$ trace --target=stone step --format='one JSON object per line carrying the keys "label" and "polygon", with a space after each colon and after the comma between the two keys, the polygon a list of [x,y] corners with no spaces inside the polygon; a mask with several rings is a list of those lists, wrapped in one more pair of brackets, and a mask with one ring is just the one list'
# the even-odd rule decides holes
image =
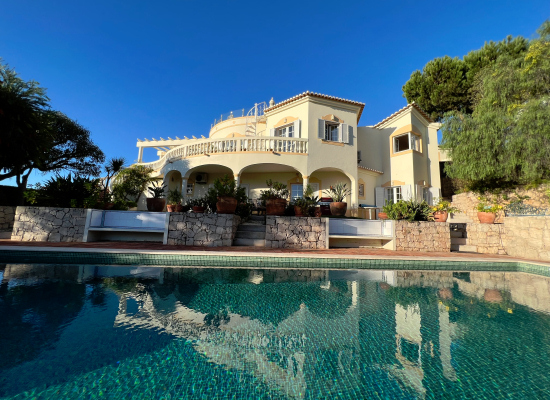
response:
{"label": "stone step", "polygon": [[477,252],[477,246],[473,245],[457,245],[451,244],[451,251],[454,252]]}
{"label": "stone step", "polygon": [[265,245],[265,240],[263,239],[251,239],[239,238],[235,238],[233,242],[233,246],[245,246],[264,247]]}
{"label": "stone step", "polygon": [[261,224],[255,224],[243,223],[238,226],[238,231],[247,231],[260,232],[264,232],[264,234],[266,230],[266,226]]}
{"label": "stone step", "polygon": [[265,224],[266,217],[261,215],[250,215],[249,218],[250,221],[255,221],[264,222]]}
{"label": "stone step", "polygon": [[254,239],[265,239],[265,230],[261,232],[253,231],[237,231],[236,234],[235,238]]}
{"label": "stone step", "polygon": [[458,214],[449,216],[447,222],[450,223],[473,223],[474,221],[470,218],[464,214]]}
{"label": "stone step", "polygon": [[462,231],[451,231],[450,233],[450,237],[453,238],[462,238],[464,237],[466,233]]}
{"label": "stone step", "polygon": [[465,238],[451,237],[451,245],[468,245],[467,238]]}

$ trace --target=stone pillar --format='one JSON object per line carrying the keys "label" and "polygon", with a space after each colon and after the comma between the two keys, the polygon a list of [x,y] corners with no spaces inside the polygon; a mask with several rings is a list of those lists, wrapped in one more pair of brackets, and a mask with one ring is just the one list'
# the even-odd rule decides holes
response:
{"label": "stone pillar", "polygon": [[308,183],[309,185],[309,176],[302,176],[303,180],[303,190],[304,194],[307,188]]}
{"label": "stone pillar", "polygon": [[142,162],[143,152],[143,147],[139,147],[138,160],[139,164],[140,163]]}

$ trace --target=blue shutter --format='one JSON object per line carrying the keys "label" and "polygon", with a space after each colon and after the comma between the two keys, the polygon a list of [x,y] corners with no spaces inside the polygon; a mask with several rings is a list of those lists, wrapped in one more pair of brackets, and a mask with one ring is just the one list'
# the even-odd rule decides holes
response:
{"label": "blue shutter", "polygon": [[325,139],[325,121],[321,119],[319,119],[318,130],[318,138],[321,139]]}

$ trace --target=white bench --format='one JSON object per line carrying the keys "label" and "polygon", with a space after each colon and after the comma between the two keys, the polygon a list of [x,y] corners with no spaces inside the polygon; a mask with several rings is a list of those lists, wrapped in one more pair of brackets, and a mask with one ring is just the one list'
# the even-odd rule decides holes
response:
{"label": "white bench", "polygon": [[160,241],[166,245],[167,241],[169,218],[169,213],[161,212],[131,211],[101,210],[92,210],[88,210],[85,227],[83,241],[88,242],[103,240],[128,241]]}

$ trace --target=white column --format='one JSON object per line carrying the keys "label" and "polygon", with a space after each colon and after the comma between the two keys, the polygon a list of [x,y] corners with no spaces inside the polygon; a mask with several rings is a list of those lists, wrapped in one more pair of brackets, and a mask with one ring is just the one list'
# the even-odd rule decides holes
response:
{"label": "white column", "polygon": [[139,147],[138,160],[139,164],[140,163],[142,162],[143,154],[143,147]]}
{"label": "white column", "polygon": [[235,182],[236,180],[236,185],[239,186],[240,184],[240,175],[238,174],[234,174]]}
{"label": "white column", "polygon": [[185,204],[187,195],[186,193],[187,191],[187,179],[183,178],[182,179],[182,187],[181,191],[182,195],[182,204]]}
{"label": "white column", "polygon": [[306,190],[309,183],[309,176],[302,176],[303,180],[303,192],[305,193]]}

